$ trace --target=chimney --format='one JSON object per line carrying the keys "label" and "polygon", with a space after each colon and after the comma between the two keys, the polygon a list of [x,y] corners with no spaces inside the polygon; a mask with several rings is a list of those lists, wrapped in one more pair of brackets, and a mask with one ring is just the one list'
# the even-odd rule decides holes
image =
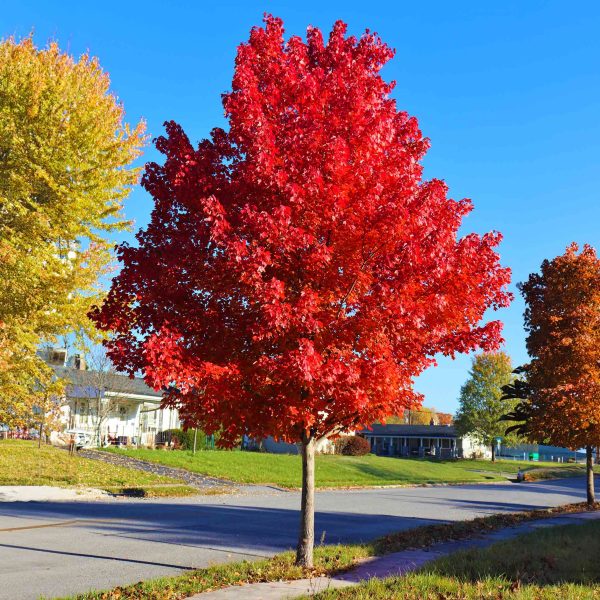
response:
{"label": "chimney", "polygon": [[48,353],[48,364],[64,367],[67,359],[67,352],[66,348],[51,348]]}

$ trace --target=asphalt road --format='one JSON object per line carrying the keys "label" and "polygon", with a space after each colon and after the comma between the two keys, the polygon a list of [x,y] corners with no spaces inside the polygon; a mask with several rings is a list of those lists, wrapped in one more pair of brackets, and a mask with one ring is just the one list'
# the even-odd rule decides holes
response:
{"label": "asphalt road", "polygon": [[[102,589],[228,561],[266,556],[294,546],[298,523],[299,493],[250,488],[241,494],[225,496],[202,496],[181,499],[56,502],[0,502],[0,600],[23,600],[58,597],[95,589]],[[488,514],[554,506],[584,500],[585,483],[582,477],[538,483],[472,485],[437,487],[396,488],[353,491],[326,491],[317,493],[316,539],[330,543],[367,540],[386,533],[429,523],[467,519]]]}

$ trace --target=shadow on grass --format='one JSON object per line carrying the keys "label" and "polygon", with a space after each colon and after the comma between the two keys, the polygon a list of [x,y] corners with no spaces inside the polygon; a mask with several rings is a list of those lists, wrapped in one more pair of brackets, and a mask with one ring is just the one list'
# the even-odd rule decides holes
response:
{"label": "shadow on grass", "polygon": [[121,488],[117,493],[124,496],[137,498],[146,497],[147,493],[145,489],[141,488],[133,487],[128,488]]}
{"label": "shadow on grass", "polygon": [[[411,466],[411,470],[402,473],[392,469],[365,463],[356,462],[353,466],[355,471],[374,478],[377,484],[421,484],[444,483],[477,482],[479,480],[501,480],[499,474],[468,469],[455,471],[451,468],[459,461],[455,460],[441,460],[433,458],[399,457],[383,457],[392,460],[397,459]],[[424,474],[430,466],[435,466],[429,477]]]}
{"label": "shadow on grass", "polygon": [[405,478],[401,478],[398,473],[392,470],[364,463],[358,463],[358,462],[352,465],[354,471],[370,477],[374,479],[373,484],[378,484],[382,485],[386,484],[403,483],[411,483],[413,479]]}

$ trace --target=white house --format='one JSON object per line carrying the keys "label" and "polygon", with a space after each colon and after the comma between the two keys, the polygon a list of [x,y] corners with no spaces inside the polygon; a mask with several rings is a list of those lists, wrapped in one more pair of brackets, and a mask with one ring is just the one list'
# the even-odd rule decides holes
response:
{"label": "white house", "polygon": [[65,351],[53,350],[47,361],[54,370],[57,376],[68,382],[61,408],[61,421],[66,431],[75,431],[89,433],[89,438],[93,444],[117,443],[153,446],[158,433],[181,427],[177,409],[161,408],[162,394],[153,390],[140,378],[133,378],[111,371],[87,370],[83,361],[76,356],[68,362]]}

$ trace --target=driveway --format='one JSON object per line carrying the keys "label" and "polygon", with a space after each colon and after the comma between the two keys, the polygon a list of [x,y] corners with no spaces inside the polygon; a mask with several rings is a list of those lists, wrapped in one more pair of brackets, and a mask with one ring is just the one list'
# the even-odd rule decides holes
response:
{"label": "driveway", "polygon": [[[140,500],[115,499],[95,501],[59,502],[0,502],[0,600],[49,598],[120,585],[222,562],[267,556],[294,546],[298,523],[299,493],[247,488],[243,494],[172,499]],[[494,513],[547,507],[585,500],[585,482],[582,477],[547,482],[516,484],[509,483],[439,487],[393,488],[350,491],[317,492],[316,539],[331,543],[367,540],[386,533],[428,523],[461,520]]]}

